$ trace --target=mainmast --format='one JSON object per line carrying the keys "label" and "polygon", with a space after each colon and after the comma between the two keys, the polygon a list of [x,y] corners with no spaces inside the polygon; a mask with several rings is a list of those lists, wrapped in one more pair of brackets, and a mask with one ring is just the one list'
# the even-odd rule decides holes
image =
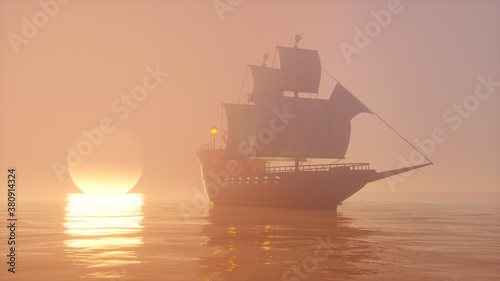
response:
{"label": "mainmast", "polygon": [[[298,42],[302,40],[303,33],[301,34],[296,34],[295,37],[295,41],[294,48],[298,48]],[[298,172],[299,170],[299,158],[295,157],[294,159],[295,165],[295,172]],[[298,98],[299,93],[298,91],[294,91],[294,97],[297,98]]]}

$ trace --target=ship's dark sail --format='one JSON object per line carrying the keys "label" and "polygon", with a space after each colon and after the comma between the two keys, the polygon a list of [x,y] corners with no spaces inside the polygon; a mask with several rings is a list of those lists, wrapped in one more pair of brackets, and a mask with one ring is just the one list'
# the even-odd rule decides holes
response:
{"label": "ship's dark sail", "polygon": [[283,47],[277,47],[280,58],[280,69],[282,74],[283,88],[286,91],[299,92],[318,93],[318,91],[321,75],[321,67],[319,55],[317,51],[297,48]]}
{"label": "ship's dark sail", "polygon": [[250,157],[250,153],[254,145],[258,129],[258,125],[256,121],[257,115],[255,106],[251,105],[231,104],[224,104],[225,111],[227,116],[228,130],[228,134],[224,158],[233,159],[245,159]]}
{"label": "ship's dark sail", "polygon": [[253,96],[259,95],[276,96],[283,96],[284,91],[291,91],[295,93],[303,92],[314,93],[318,93],[318,91],[321,75],[321,66],[318,51],[305,49],[284,47],[277,47],[280,58],[280,68],[270,68],[263,66],[258,66],[250,65],[249,67],[252,73],[254,83],[251,100],[253,100]]}
{"label": "ship's dark sail", "polygon": [[254,85],[252,91],[252,95],[261,95],[282,96],[284,91],[283,89],[282,74],[281,70],[279,69],[260,66],[248,65],[252,73]]}
{"label": "ship's dark sail", "polygon": [[351,131],[350,120],[360,112],[371,112],[339,83],[333,91],[329,100],[266,96],[253,96],[254,105],[225,105],[228,122],[228,140],[224,156],[231,159],[263,158],[344,158],[349,143]]}
{"label": "ship's dark sail", "polygon": [[353,95],[342,85],[339,82],[335,87],[330,98],[333,104],[332,109],[337,115],[350,120],[358,114],[364,112],[369,113],[373,112],[369,109],[362,103]]}

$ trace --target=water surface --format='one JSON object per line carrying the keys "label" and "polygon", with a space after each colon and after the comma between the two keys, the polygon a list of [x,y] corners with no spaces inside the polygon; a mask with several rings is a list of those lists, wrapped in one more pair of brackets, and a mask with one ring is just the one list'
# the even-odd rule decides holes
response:
{"label": "water surface", "polygon": [[83,194],[69,194],[63,203],[24,203],[19,211],[16,275],[7,272],[6,257],[2,252],[0,276],[16,280],[189,280],[218,281],[241,280],[433,280],[441,281],[476,280],[500,280],[500,205],[496,197],[489,195],[456,195],[444,198],[435,194],[394,200],[384,195],[366,195],[346,201],[337,212],[328,211],[195,205],[191,202],[170,202],[146,197],[141,194],[130,194],[117,198],[94,197]]}

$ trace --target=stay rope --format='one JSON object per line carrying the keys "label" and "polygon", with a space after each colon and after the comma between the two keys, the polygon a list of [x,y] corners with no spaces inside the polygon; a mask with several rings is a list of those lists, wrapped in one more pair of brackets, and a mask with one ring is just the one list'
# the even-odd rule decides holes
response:
{"label": "stay rope", "polygon": [[[423,153],[410,142],[405,138],[391,126],[382,118],[374,111],[369,107],[352,94],[350,90],[348,89],[342,84],[347,91],[354,97],[364,106],[368,109],[380,120],[397,135],[402,139],[415,150],[426,159],[429,163],[433,164],[433,162]],[[340,82],[326,70],[322,67],[321,68],[324,72],[338,83],[340,84]]]}

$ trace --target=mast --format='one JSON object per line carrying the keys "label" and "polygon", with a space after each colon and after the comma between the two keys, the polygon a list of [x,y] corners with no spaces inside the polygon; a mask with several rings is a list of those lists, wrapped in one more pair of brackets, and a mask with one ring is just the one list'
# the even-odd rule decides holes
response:
{"label": "mast", "polygon": [[[304,34],[296,34],[295,37],[295,41],[294,48],[298,48],[297,43],[302,39],[302,35]],[[295,158],[295,172],[298,172],[299,170],[299,160],[296,156]],[[297,98],[298,98],[299,91],[294,91],[294,97]]]}
{"label": "mast", "polygon": [[[296,34],[295,37],[295,43],[294,48],[298,48],[297,44],[302,38],[302,34]],[[295,172],[298,172],[299,170],[299,160],[296,156],[294,159],[295,163]],[[298,98],[299,91],[294,91],[294,97],[297,98]]]}

